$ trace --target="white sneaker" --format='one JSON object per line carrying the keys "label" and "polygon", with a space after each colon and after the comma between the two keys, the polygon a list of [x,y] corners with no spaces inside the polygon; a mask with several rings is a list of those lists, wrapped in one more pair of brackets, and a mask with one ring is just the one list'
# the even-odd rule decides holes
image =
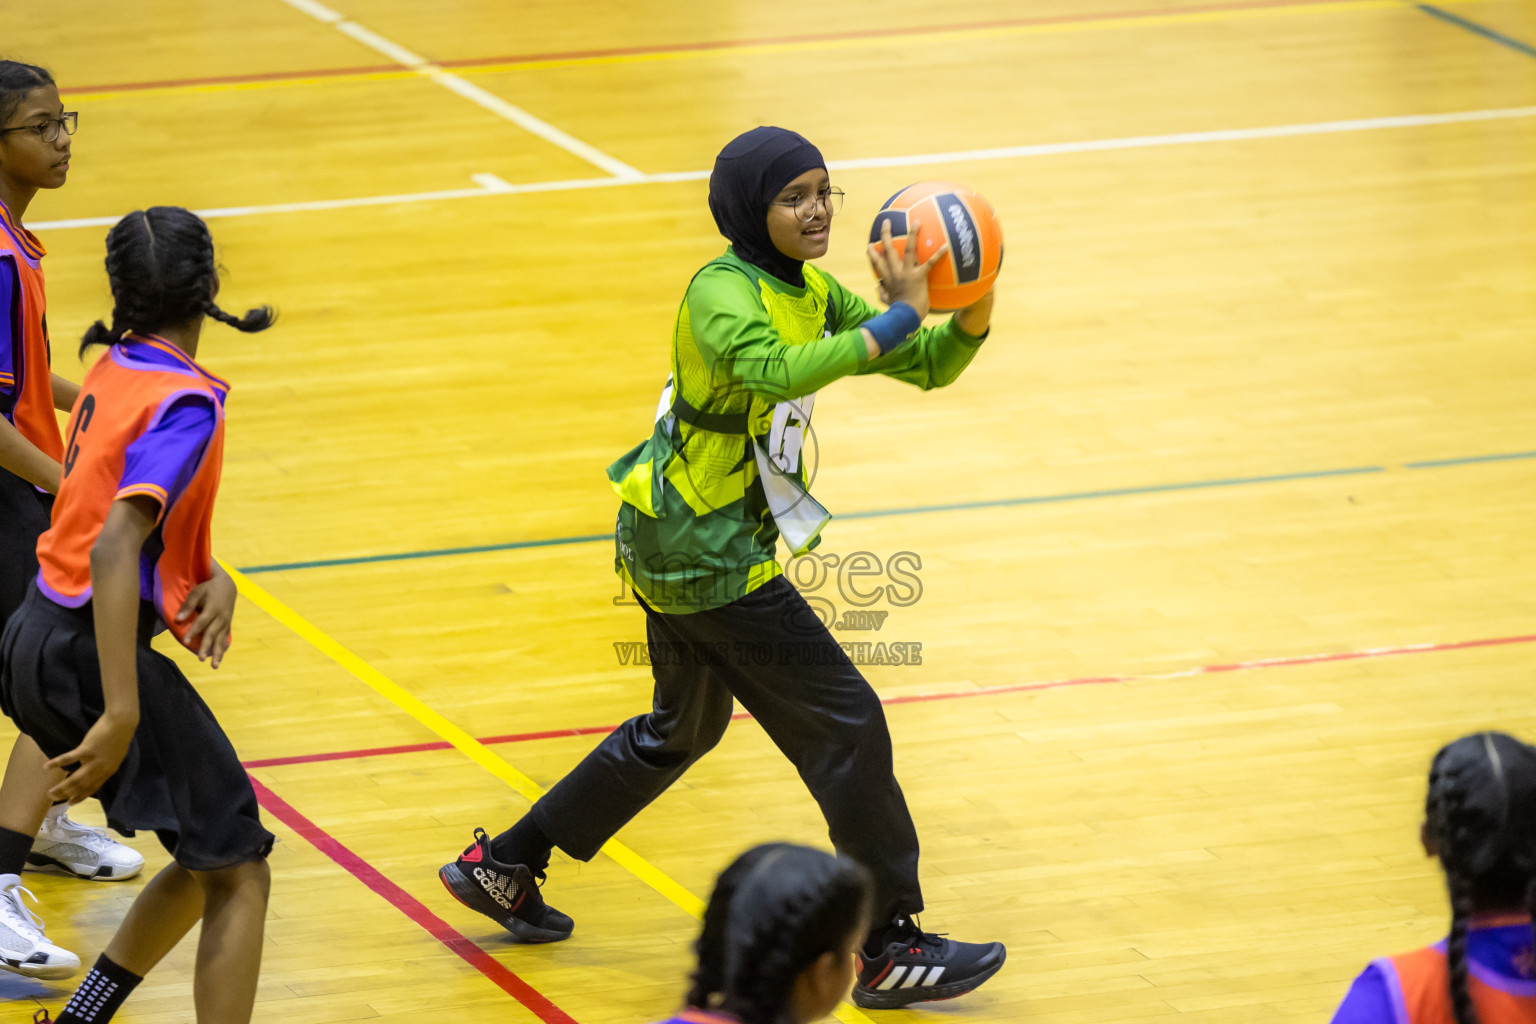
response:
{"label": "white sneaker", "polygon": [[137,874],[144,866],[144,858],[135,850],[110,838],[104,830],[81,825],[67,817],[67,804],[58,804],[50,809],[28,855],[27,864],[35,866],[53,866],[77,877],[111,881],[127,879]]}
{"label": "white sneaker", "polygon": [[0,875],[0,969],[32,978],[56,980],[68,978],[79,972],[80,962],[76,955],[49,942],[44,934],[42,921],[24,905],[21,897],[24,892],[35,903],[37,897],[21,886],[17,874]]}

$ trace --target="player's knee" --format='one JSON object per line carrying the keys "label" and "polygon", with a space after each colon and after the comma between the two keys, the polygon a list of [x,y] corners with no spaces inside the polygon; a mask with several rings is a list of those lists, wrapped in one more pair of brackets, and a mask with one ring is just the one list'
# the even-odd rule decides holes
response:
{"label": "player's knee", "polygon": [[261,900],[267,901],[270,891],[271,876],[268,863],[264,858],[244,862],[224,868],[207,871],[190,871],[208,898],[228,897],[237,893],[258,895]]}
{"label": "player's knee", "polygon": [[867,686],[853,697],[845,713],[853,731],[861,737],[884,737],[889,741],[889,731],[882,703],[873,689]]}
{"label": "player's knee", "polygon": [[734,701],[728,696],[722,700],[714,702],[707,711],[699,729],[700,738],[704,750],[711,749],[718,744],[723,737],[731,721],[734,708]]}

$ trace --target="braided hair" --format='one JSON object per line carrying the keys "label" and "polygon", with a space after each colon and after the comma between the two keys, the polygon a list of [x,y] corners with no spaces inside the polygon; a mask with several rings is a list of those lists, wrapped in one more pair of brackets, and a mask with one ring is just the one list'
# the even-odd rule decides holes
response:
{"label": "braided hair", "polygon": [[778,842],[747,851],[721,875],[706,912],[704,929],[698,944],[699,966],[689,998],[690,1005],[722,1010],[747,1024],[783,1024],[790,1020],[791,1002],[797,977],[826,953],[843,949],[868,920],[873,888],[866,870],[853,863],[810,848]]}
{"label": "braided hair", "polygon": [[55,84],[51,75],[45,68],[11,60],[0,60],[0,127],[4,126],[14,114],[29,92],[37,88]]}
{"label": "braided hair", "polygon": [[260,306],[237,318],[219,308],[213,300],[218,281],[213,242],[204,220],[184,208],[161,206],[126,214],[108,233],[105,264],[114,301],[110,327],[98,320],[85,332],[80,349],[82,355],[92,345],[117,343],[128,332],[153,333],[209,316],[244,332],[262,331],[272,324],[275,314],[269,306]]}
{"label": "braided hair", "polygon": [[1426,804],[1426,830],[1445,871],[1452,912],[1447,953],[1453,1011],[1457,1024],[1480,1024],[1469,992],[1467,947],[1470,921],[1476,912],[1528,908],[1536,921],[1536,749],[1504,733],[1486,732],[1464,737],[1442,748],[1432,760]]}
{"label": "braided hair", "polygon": [[743,879],[747,877],[762,858],[771,852],[782,848],[787,844],[763,844],[749,850],[737,857],[717,878],[711,897],[704,914],[701,932],[695,944],[697,963],[686,1000],[687,1005],[708,1010],[717,1005],[725,987],[725,962],[730,903]]}

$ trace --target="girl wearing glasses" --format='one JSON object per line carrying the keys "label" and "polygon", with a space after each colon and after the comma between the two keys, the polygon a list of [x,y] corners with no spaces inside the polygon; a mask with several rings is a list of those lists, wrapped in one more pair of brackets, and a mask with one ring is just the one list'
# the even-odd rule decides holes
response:
{"label": "girl wearing glasses", "polygon": [[[64,111],[56,86],[47,70],[13,61],[0,61],[0,415],[0,623],[15,613],[38,570],[36,543],[48,526],[54,496],[60,485],[63,445],[54,409],[69,411],[80,389],[51,371],[42,267],[43,245],[21,222],[37,191],[62,187],[68,174],[76,113]],[[132,877],[144,862],[137,852],[67,818],[63,802],[52,806],[46,790],[63,778],[63,772],[46,770],[44,753],[24,734],[13,745],[0,789],[0,969],[38,978],[66,978],[79,971],[78,957],[48,941],[40,922],[23,903],[19,876],[26,863],[52,865],[82,877],[116,880]]]}
{"label": "girl wearing glasses", "polygon": [[808,262],[824,255],[841,198],[816,147],[794,132],[763,126],[737,137],[720,153],[710,179],[709,206],[729,249],[693,276],[677,315],[670,370],[651,437],[608,468],[619,498],[616,570],[645,610],[655,685],[653,710],[620,726],[511,828],[491,840],[478,828],[474,844],[439,873],[451,893],[525,942],[559,941],[572,933],[572,919],[544,903],[534,878],[544,878],[553,846],[584,861],[721,739],[738,699],[792,762],[824,813],[836,849],[867,868],[875,881],[874,926],[860,944],[860,969],[853,997],[860,1006],[886,1008],[963,994],[992,976],[1004,963],[1001,943],[961,943],[920,930],[913,917],[924,906],[918,880],[919,840],[894,773],[891,741],[879,698],[796,589],[784,578],[775,553],[780,535],[795,556],[812,548],[829,517],[809,494],[801,451],[818,390],[844,376],[880,373],[926,389],[948,385],[968,366],[989,330],[992,295],[933,328],[920,327],[929,307],[926,274],[945,250],[918,265],[914,246],[898,257],[886,236],[867,252],[889,309],[881,312]]}

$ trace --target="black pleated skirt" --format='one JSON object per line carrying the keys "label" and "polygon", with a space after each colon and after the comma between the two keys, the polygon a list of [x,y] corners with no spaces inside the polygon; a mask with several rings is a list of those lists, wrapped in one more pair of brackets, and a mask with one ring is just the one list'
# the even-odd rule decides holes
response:
{"label": "black pleated skirt", "polygon": [[[141,720],[121,768],[95,793],[112,828],[130,837],[139,829],[153,830],[181,867],[198,871],[215,870],[262,858],[270,852],[275,837],[262,826],[256,795],[233,747],[207,705],[172,660],[150,648],[149,639],[156,616],[146,601],[141,610],[137,664]],[[91,607],[67,609],[46,598],[34,583],[0,638],[0,708],[52,758],[74,749],[103,712],[104,704]]]}

